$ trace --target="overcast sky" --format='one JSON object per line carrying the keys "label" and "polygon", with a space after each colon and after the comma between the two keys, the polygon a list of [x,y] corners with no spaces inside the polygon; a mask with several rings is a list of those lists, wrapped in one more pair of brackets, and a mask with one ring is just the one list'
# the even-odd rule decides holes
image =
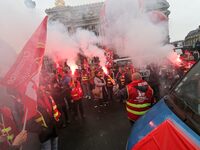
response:
{"label": "overcast sky", "polygon": [[[168,0],[168,1],[170,4],[170,9],[171,13],[169,17],[169,25],[170,35],[171,41],[179,40],[183,40],[184,38],[187,34],[190,31],[197,28],[200,24],[200,0]],[[54,0],[34,0],[38,3],[37,8],[44,10],[45,8],[49,8],[54,6]],[[89,3],[94,2],[105,1],[103,0],[65,0],[67,5],[76,5]]]}
{"label": "overcast sky", "polygon": [[200,24],[200,0],[168,0],[168,1],[170,4],[170,10],[171,12],[169,22],[170,36],[172,41],[184,39],[184,38],[188,33],[190,31],[197,28]]}

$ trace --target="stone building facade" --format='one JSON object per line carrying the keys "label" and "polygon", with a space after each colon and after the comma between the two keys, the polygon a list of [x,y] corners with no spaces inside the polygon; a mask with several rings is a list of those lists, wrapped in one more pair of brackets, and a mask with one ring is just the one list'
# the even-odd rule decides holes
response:
{"label": "stone building facade", "polygon": [[[100,15],[102,8],[102,6],[105,4],[102,2],[98,3],[94,3],[85,5],[75,6],[71,6],[59,5],[53,8],[49,9],[46,10],[47,15],[49,16],[49,20],[52,21],[58,21],[64,24],[69,32],[69,33],[73,33],[75,32],[77,28],[81,28],[86,29],[92,31],[97,35],[99,35],[100,27]],[[169,5],[169,3],[165,0],[161,1],[163,2],[159,2],[156,8],[148,8],[149,11],[154,10],[160,10],[166,14],[164,15],[168,16],[170,13],[169,9],[168,11]]]}
{"label": "stone building facade", "polygon": [[[199,44],[200,40],[200,25],[198,28],[189,32],[185,38],[184,45],[184,47],[193,48],[197,47],[198,44]],[[198,48],[199,47],[200,47],[199,45]]]}
{"label": "stone building facade", "polygon": [[81,28],[86,29],[92,31],[97,35],[99,34],[100,16],[100,12],[103,5],[102,1],[101,3],[96,3],[84,5],[76,6],[64,6],[56,7],[49,9],[46,10],[47,15],[48,14],[50,22],[51,21],[58,21],[65,25],[70,34],[71,33],[75,32],[77,28]]}

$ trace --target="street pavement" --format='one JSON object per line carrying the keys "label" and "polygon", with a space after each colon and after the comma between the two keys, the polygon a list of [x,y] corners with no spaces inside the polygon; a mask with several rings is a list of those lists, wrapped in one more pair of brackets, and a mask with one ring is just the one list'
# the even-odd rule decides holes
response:
{"label": "street pavement", "polygon": [[59,150],[125,150],[126,146],[127,139],[130,133],[131,127],[127,119],[124,104],[115,101],[110,103],[109,106],[105,106],[96,108],[94,108],[93,100],[84,100],[84,107],[86,118],[83,120],[79,118],[78,120],[72,120],[70,124],[66,128],[59,130]]}

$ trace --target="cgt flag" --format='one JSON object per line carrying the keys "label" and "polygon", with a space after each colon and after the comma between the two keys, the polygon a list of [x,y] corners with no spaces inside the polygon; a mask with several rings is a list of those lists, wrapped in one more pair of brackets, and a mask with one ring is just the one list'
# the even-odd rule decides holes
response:
{"label": "cgt flag", "polygon": [[2,83],[6,86],[11,89],[13,89],[19,92],[21,101],[24,105],[25,109],[28,109],[28,113],[27,120],[33,117],[37,112],[36,108],[37,106],[37,89],[39,82],[39,76],[41,68],[43,58],[45,50],[47,31],[47,23],[48,17],[45,17],[43,21],[29,40],[24,47],[13,66],[10,69],[3,79]]}

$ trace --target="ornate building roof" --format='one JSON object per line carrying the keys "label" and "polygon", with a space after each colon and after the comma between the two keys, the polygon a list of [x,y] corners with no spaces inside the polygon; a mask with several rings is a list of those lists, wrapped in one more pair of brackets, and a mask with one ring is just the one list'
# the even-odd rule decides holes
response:
{"label": "ornate building roof", "polygon": [[185,38],[184,45],[186,47],[190,47],[195,48],[196,44],[199,43],[200,39],[200,25],[199,28],[196,29],[189,32]]}
{"label": "ornate building roof", "polygon": [[186,39],[192,36],[199,35],[200,33],[200,25],[199,28],[191,31],[187,34]]}
{"label": "ornate building roof", "polygon": [[[100,3],[93,3],[84,5],[74,6],[69,6],[59,5],[59,7],[55,7],[50,9],[48,9],[45,11],[49,17],[49,20],[52,21],[58,21],[64,24],[70,33],[71,32],[76,32],[74,31],[78,28],[82,28],[86,29],[91,30],[98,34],[99,30],[100,22],[100,14],[102,7],[104,3],[102,2],[98,2]],[[145,0],[144,3],[147,7],[147,10],[151,11],[152,10],[160,10],[166,14],[164,15],[168,16],[170,13],[169,9],[168,11],[169,5],[169,4],[166,0],[162,0],[158,2],[156,7],[152,8],[149,4],[150,0]],[[61,2],[58,0],[57,0],[57,1]],[[155,0],[151,0],[153,1]]]}
{"label": "ornate building roof", "polygon": [[78,28],[85,28],[91,30],[95,32],[99,32],[97,30],[99,23],[99,15],[103,4],[102,2],[100,3],[96,3],[83,5],[77,6],[68,6],[56,7],[49,9],[46,10],[47,15],[48,14],[50,21],[58,21],[64,24],[68,29],[68,30],[73,32],[74,31]]}

